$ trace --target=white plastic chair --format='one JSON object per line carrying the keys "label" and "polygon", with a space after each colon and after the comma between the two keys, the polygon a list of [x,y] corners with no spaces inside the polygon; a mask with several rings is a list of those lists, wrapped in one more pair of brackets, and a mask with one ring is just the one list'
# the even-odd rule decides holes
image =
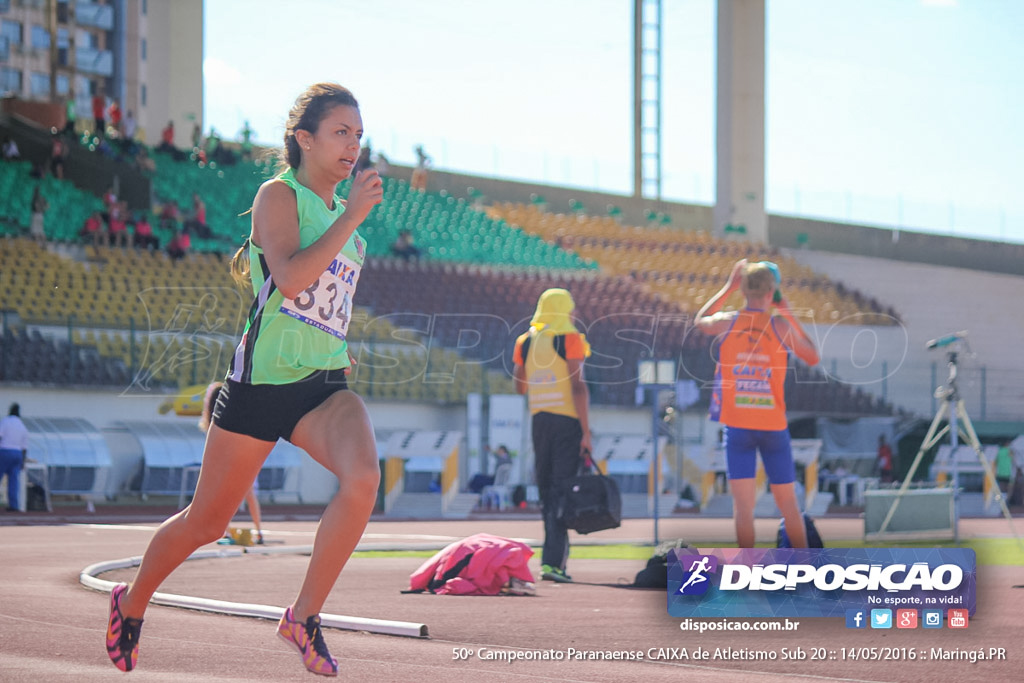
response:
{"label": "white plastic chair", "polygon": [[512,469],[511,463],[506,463],[498,466],[495,472],[494,483],[483,488],[480,495],[481,506],[487,509],[503,510],[511,507],[511,489],[509,485]]}

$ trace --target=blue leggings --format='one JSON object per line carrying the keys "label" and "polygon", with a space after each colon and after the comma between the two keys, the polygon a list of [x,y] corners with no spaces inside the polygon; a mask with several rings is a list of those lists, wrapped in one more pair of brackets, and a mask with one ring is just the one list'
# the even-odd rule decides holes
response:
{"label": "blue leggings", "polygon": [[759,450],[770,484],[787,484],[795,481],[795,468],[788,429],[775,431],[746,429],[728,426],[723,429],[728,476],[729,479],[747,479],[755,477],[757,453]]}
{"label": "blue leggings", "polygon": [[20,509],[19,505],[20,491],[20,475],[23,463],[23,455],[20,450],[6,449],[0,449],[0,477],[7,476],[7,488],[8,506],[13,509]]}

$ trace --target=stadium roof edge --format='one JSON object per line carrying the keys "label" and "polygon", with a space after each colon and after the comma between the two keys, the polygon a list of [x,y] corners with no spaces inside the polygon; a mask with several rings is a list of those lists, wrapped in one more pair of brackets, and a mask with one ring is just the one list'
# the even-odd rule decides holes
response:
{"label": "stadium roof edge", "polygon": [[[774,247],[832,252],[1024,276],[1024,244],[928,233],[897,227],[862,225],[773,214],[768,214],[769,244]],[[645,209],[654,209],[671,215],[673,229],[710,230],[712,225],[712,206],[597,192],[586,189],[535,183],[523,180],[476,176],[432,168],[430,186],[442,187],[457,197],[468,197],[468,188],[472,187],[484,194],[489,202],[529,203],[531,194],[543,195],[552,213],[568,213],[570,200],[580,201],[589,215],[604,215],[612,204],[620,209],[623,224],[646,225]],[[408,180],[413,168],[391,164],[389,175]]]}

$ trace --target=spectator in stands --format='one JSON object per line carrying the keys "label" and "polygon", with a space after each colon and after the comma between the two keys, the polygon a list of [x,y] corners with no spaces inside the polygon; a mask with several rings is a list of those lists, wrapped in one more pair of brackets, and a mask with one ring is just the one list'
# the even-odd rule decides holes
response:
{"label": "spectator in stands", "polygon": [[512,465],[513,457],[506,446],[502,444],[498,446],[496,450],[492,454],[494,458],[494,471],[496,472],[498,468],[504,465]]}
{"label": "spectator in stands", "polygon": [[106,107],[105,98],[102,94],[95,94],[92,98],[92,110],[94,121],[94,134],[101,138],[105,136],[105,128],[106,124],[105,117],[105,111]]}
{"label": "spectator in stands", "polygon": [[125,145],[126,152],[131,153],[134,147],[135,138],[137,130],[137,123],[132,110],[129,110],[125,116],[123,128],[123,138]]}
{"label": "spectator in stands", "polygon": [[155,162],[149,154],[145,145],[139,145],[138,152],[135,157],[135,162],[141,173],[147,177],[153,175],[156,170],[156,166]]}
{"label": "spectator in stands", "polygon": [[372,154],[372,148],[369,140],[367,140],[364,146],[361,148],[359,156],[356,162],[355,173],[358,173],[366,169],[373,167]]}
{"label": "spectator in stands", "polygon": [[108,218],[111,211],[117,202],[118,198],[114,189],[111,185],[104,193],[101,198],[104,205],[106,215],[103,217]]}
{"label": "spectator in stands", "polygon": [[527,396],[532,419],[531,428],[535,460],[535,477],[539,492],[545,537],[541,560],[542,579],[558,582],[572,582],[566,571],[569,548],[568,529],[559,516],[558,505],[562,483],[583,469],[592,467],[589,419],[589,391],[584,379],[584,361],[590,354],[590,347],[584,335],[577,330],[571,318],[575,305],[570,293],[565,289],[553,288],[541,293],[531,324],[531,329],[516,340],[513,353],[515,390]]}
{"label": "spectator in stands", "polygon": [[390,163],[385,154],[381,152],[377,152],[374,161],[374,166],[380,176],[385,177],[390,173]]}
{"label": "spectator in stands", "polygon": [[235,160],[233,152],[225,147],[220,136],[214,128],[211,128],[205,142],[204,152],[205,152],[205,161],[227,165],[233,164]]}
{"label": "spectator in stands", "polygon": [[177,231],[168,243],[166,250],[169,257],[173,260],[182,260],[188,255],[191,245],[191,238],[189,230],[185,227]]}
{"label": "spectator in stands", "polygon": [[432,160],[425,152],[422,145],[417,145],[414,150],[417,157],[417,164],[412,174],[410,184],[411,189],[423,192],[427,190],[427,170],[431,164]]}
{"label": "spectator in stands", "polygon": [[[262,517],[261,507],[258,497],[258,472],[257,477],[253,480],[253,484],[245,495],[244,500],[255,527],[256,535],[255,544],[260,545],[264,544],[261,521]],[[203,408],[198,425],[199,429],[205,434],[209,431],[216,400],[224,383],[218,381],[210,384],[206,391]],[[231,537],[229,529],[225,531],[224,537],[230,541]]]}
{"label": "spectator in stands", "polygon": [[134,141],[137,131],[137,123],[133,110],[128,110],[125,116],[123,131],[123,137],[129,142]]}
{"label": "spectator in stands", "polygon": [[17,161],[21,159],[20,151],[16,142],[9,136],[5,136],[2,146],[2,156],[5,161]]}
{"label": "spectator in stands", "polygon": [[181,221],[181,214],[177,203],[174,199],[163,204],[160,215],[160,225],[162,230],[178,231]]}
{"label": "spectator in stands", "polygon": [[21,512],[20,501],[20,476],[26,460],[29,440],[29,432],[20,417],[20,407],[18,403],[11,403],[8,416],[0,420],[0,477],[7,476],[7,486],[8,512]]}
{"label": "spectator in stands", "polygon": [[246,120],[240,135],[240,146],[242,159],[249,162],[252,158],[252,152],[253,148],[252,139],[254,132],[250,125],[248,120]]}
{"label": "spectator in stands", "polygon": [[107,113],[110,124],[115,137],[120,137],[122,134],[122,130],[121,126],[122,122],[122,111],[118,102],[115,98],[109,106]]}
{"label": "spectator in stands", "polygon": [[[244,256],[253,256],[252,284],[256,293],[267,277],[277,286],[259,298],[240,347],[215,405],[195,495],[189,507],[163,524],[151,540],[133,582],[113,587],[106,647],[113,663],[123,672],[135,668],[143,615],[152,596],[166,577],[198,547],[219,538],[279,438],[289,440],[338,477],[337,491],[323,513],[302,588],[279,622],[277,634],[297,648],[308,671],[336,676],[339,666],[326,648],[318,614],[362,534],[375,504],[381,474],[372,426],[364,402],[346,387],[345,372],[351,365],[346,341],[347,323],[335,316],[308,323],[290,315],[317,283],[352,294],[366,253],[364,240],[355,230],[384,196],[379,177],[372,170],[355,177],[344,204],[335,194],[337,185],[351,175],[363,127],[356,101],[347,89],[327,83],[311,86],[295,102],[285,126],[285,172],[261,186],[253,202],[252,235],[233,260],[232,272],[248,275]],[[287,347],[290,361],[280,362],[280,353]],[[344,273],[333,266],[343,261]]]}
{"label": "spectator in stands", "polygon": [[174,123],[172,119],[163,130],[161,134],[161,142],[157,149],[159,151],[171,154],[176,154],[178,151],[174,144],[175,138]]}
{"label": "spectator in stands", "polygon": [[877,456],[877,466],[879,474],[880,483],[891,483],[893,480],[893,455],[892,450],[884,435],[880,435]]}
{"label": "spectator in stands", "polygon": [[198,193],[193,193],[192,200],[193,204],[191,217],[184,223],[190,232],[196,234],[199,238],[210,239],[213,235],[206,221],[206,206],[202,199]]}
{"label": "spectator in stands", "polygon": [[494,467],[492,473],[478,473],[471,479],[468,485],[468,489],[474,493],[479,493],[487,486],[493,485],[499,468],[504,465],[512,465],[512,457],[505,445],[499,445],[497,449],[492,452],[489,446],[485,446],[485,453],[490,453],[494,458]]}
{"label": "spectator in stands", "polygon": [[45,214],[49,205],[47,201],[42,195],[39,185],[35,185],[31,202],[30,236],[40,245],[44,244],[46,239],[45,230]]}
{"label": "spectator in stands", "polygon": [[92,242],[94,246],[99,246],[104,240],[104,234],[102,217],[100,211],[94,211],[86,221],[79,235]]}
{"label": "spectator in stands", "polygon": [[127,213],[127,205],[123,202],[115,202],[111,207],[108,220],[108,234],[110,246],[126,247],[128,242]]}
{"label": "spectator in stands", "polygon": [[103,157],[114,159],[118,156],[111,143],[111,139],[117,142],[116,138],[103,137],[99,139],[97,143],[93,145],[90,145],[90,150]]}
{"label": "spectator in stands", "polygon": [[390,248],[392,254],[403,260],[418,260],[421,254],[421,250],[415,246],[413,236],[409,230],[404,229],[399,231],[397,238]]}
{"label": "spectator in stands", "polygon": [[208,160],[215,161],[220,153],[221,141],[219,135],[214,128],[211,128],[209,133],[207,136],[204,146]]}
{"label": "spectator in stands", "polygon": [[202,147],[202,128],[199,122],[196,122],[193,127],[191,135],[191,140],[193,151],[199,151]]}
{"label": "spectator in stands", "polygon": [[66,154],[67,152],[65,142],[60,135],[54,134],[51,138],[50,169],[54,177],[58,179],[63,179],[65,170]]}
{"label": "spectator in stands", "polygon": [[159,239],[154,235],[148,214],[142,213],[135,222],[133,243],[136,248],[140,248],[159,250]]}
{"label": "spectator in stands", "polygon": [[[744,258],[735,264],[724,287],[703,306],[696,316],[696,326],[705,334],[719,337],[719,356],[711,408],[711,418],[723,424],[727,471],[733,498],[734,520],[739,548],[752,548],[755,540],[754,509],[756,498],[755,473],[758,450],[768,476],[774,499],[783,516],[793,547],[807,547],[806,530],[796,496],[795,473],[785,406],[784,387],[790,349],[807,365],[816,365],[819,359],[816,346],[792,313],[785,298],[780,296],[774,305],[780,315],[773,315],[772,308],[777,282],[774,263],[749,263]],[[740,311],[721,312],[726,300],[739,289],[746,301]]]}
{"label": "spectator in stands", "polygon": [[69,97],[66,101],[65,106],[65,115],[66,117],[63,132],[67,137],[74,137],[76,132],[77,110],[77,106],[75,100]]}
{"label": "spectator in stands", "polygon": [[108,189],[102,194],[101,199],[104,208],[101,214],[101,216],[105,223],[109,226],[112,217],[118,204],[118,197],[113,187],[108,187]]}

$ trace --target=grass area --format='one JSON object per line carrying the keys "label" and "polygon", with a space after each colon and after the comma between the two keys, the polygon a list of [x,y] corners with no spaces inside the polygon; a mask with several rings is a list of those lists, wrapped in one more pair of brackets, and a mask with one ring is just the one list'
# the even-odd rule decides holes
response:
{"label": "grass area", "polygon": [[976,539],[962,539],[959,545],[951,541],[940,542],[928,541],[889,543],[879,543],[869,544],[856,540],[836,542],[832,547],[845,548],[880,547],[891,548],[925,548],[940,547],[945,548],[964,547],[973,549],[976,554],[978,566],[1024,566],[1024,551],[1014,538],[978,538]]}
{"label": "grass area", "polygon": [[[1024,551],[1013,538],[979,538],[963,540],[959,547],[966,547],[974,549],[977,556],[978,565],[999,566],[1024,566]],[[609,545],[579,545],[571,547],[570,558],[579,559],[631,560],[645,561],[653,555],[653,545],[611,544]],[[855,540],[835,542],[828,547],[838,548],[862,548],[866,547],[905,548],[958,547],[953,541],[943,542],[928,541],[889,543],[867,543]],[[406,558],[413,557],[428,558],[434,555],[436,551],[424,550],[414,551],[357,551],[352,557],[375,558]],[[757,547],[771,547],[765,543]],[[541,548],[534,548],[538,554]]]}
{"label": "grass area", "polygon": [[398,550],[396,551],[357,551],[353,552],[351,557],[356,558],[429,558],[436,554],[437,551],[431,550]]}

